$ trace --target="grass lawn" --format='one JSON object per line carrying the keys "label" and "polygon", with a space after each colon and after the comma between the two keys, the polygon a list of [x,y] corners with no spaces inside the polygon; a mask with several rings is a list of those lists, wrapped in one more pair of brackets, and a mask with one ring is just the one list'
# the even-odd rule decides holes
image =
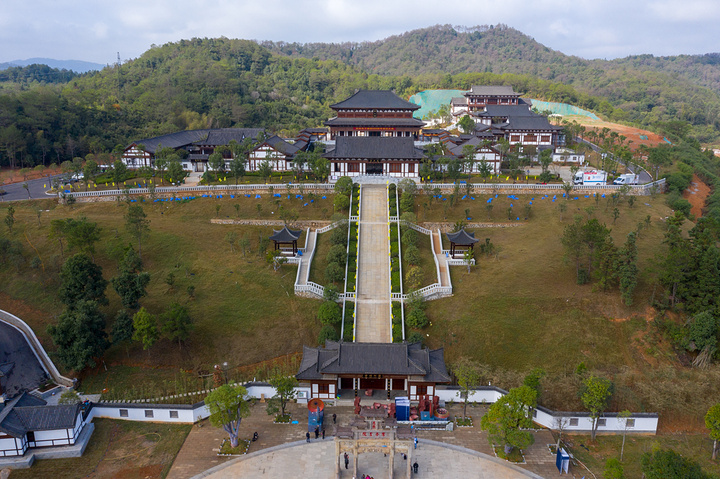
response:
{"label": "grass lawn", "polygon": [[325,271],[328,263],[327,260],[327,255],[329,252],[331,247],[330,236],[333,230],[316,235],[316,248],[311,265],[309,277],[310,281],[323,285],[328,283],[325,278]]}
{"label": "grass lawn", "polygon": [[[215,205],[221,205],[220,218],[237,216],[234,204],[240,204],[239,213],[240,218],[278,218],[278,209],[275,200],[266,195],[261,199],[199,199],[186,203],[150,203],[145,206],[151,230],[142,247],[144,268],[151,273],[148,295],[141,303],[152,313],[159,314],[174,300],[188,307],[195,326],[192,336],[182,348],[166,340],[161,340],[145,352],[137,344],[129,345],[129,359],[124,345],[113,346],[105,356],[105,365],[122,364],[145,368],[145,379],[164,379],[180,369],[208,369],[215,363],[227,361],[232,367],[254,363],[300,350],[303,344],[315,344],[319,328],[315,316],[318,305],[316,301],[293,296],[296,266],[284,265],[275,273],[258,254],[259,237],[272,235],[272,227],[211,224],[209,220],[215,216]],[[58,272],[63,260],[58,242],[48,238],[49,224],[52,219],[85,216],[102,227],[101,241],[96,245],[95,258],[108,280],[114,275],[124,248],[129,244],[137,245],[137,241],[124,230],[125,205],[112,202],[83,203],[71,208],[44,201],[15,203],[15,227],[11,236],[22,243],[27,262],[19,271],[9,266],[0,269],[0,294],[10,299],[8,308],[27,321],[49,351],[55,349],[45,330],[64,309],[55,296],[59,280]],[[294,198],[280,201],[285,208],[298,210],[300,220],[321,218],[323,205],[331,209],[332,199],[318,200],[318,206],[304,207]],[[110,285],[106,291],[110,304],[104,308],[110,329],[121,301]],[[234,252],[224,238],[231,232],[250,241],[250,250],[245,257],[236,242]],[[107,388],[124,388],[137,371],[127,378],[114,381],[101,380]],[[35,249],[45,267],[34,269],[28,267]],[[171,271],[176,278],[172,289],[164,281]],[[187,294],[187,287],[195,286],[194,299]],[[41,210],[39,227],[36,208]],[[262,204],[259,214],[255,204]]]}
{"label": "grass lawn", "polygon": [[48,477],[81,478],[90,476],[100,478],[111,478],[118,477],[129,478],[166,477],[173,462],[192,426],[188,425],[176,425],[104,419],[94,419],[95,429],[89,444],[83,456],[79,458],[51,460],[39,460],[29,469],[11,471],[11,477],[15,479]]}
{"label": "grass lawn", "polygon": [[[654,448],[671,449],[683,456],[699,463],[705,472],[720,476],[720,462],[711,460],[712,442],[706,434],[687,434],[679,435],[635,436],[628,435],[626,439],[623,460],[624,475],[628,478],[642,478],[641,465],[642,455],[646,452],[652,452]],[[596,442],[591,442],[589,436],[567,435],[563,439],[571,444],[570,451],[600,478],[605,467],[605,463],[608,458],[619,458],[622,441],[622,435],[607,436],[603,435],[596,436]],[[578,465],[574,470],[576,475],[582,475],[585,469]]]}

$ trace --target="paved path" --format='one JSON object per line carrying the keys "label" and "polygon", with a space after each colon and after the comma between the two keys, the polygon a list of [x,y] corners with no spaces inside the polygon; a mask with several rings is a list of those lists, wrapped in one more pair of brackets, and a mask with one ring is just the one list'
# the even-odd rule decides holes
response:
{"label": "paved path", "polygon": [[433,231],[431,238],[436,255],[439,265],[439,281],[441,286],[445,287],[450,285],[449,274],[449,268],[447,262],[447,258],[442,252],[442,240],[438,231]]}
{"label": "paved path", "polygon": [[307,284],[309,276],[310,262],[311,253],[315,248],[317,234],[317,230],[310,230],[308,235],[307,244],[307,249],[301,258],[300,266],[298,266],[300,270],[298,274],[297,281],[297,285],[303,285]]}
{"label": "paved path", "polygon": [[357,298],[358,303],[356,319],[356,342],[392,343],[390,320],[390,296],[388,220],[387,185],[363,185],[359,237],[358,279]]}
{"label": "paved path", "polygon": [[[337,414],[337,425],[348,426],[354,417],[352,406],[325,406],[326,439],[311,440],[311,444],[288,448],[255,458],[249,457],[247,464],[232,470],[233,476],[218,475],[209,477],[304,477],[331,478],[334,470],[334,454],[332,414]],[[477,426],[470,428],[458,428],[454,431],[419,431],[418,436],[420,443],[416,451],[421,474],[417,477],[466,477],[470,478],[517,477],[505,475],[480,475],[489,471],[486,463],[470,455],[443,448],[436,451],[427,440],[465,448],[492,457],[493,452],[488,443],[487,434],[479,429],[480,419],[488,407],[468,407],[468,414],[474,418]],[[307,407],[302,404],[289,404],[288,409],[299,424],[272,424],[272,417],[265,413],[266,404],[258,402],[251,407],[251,416],[243,420],[240,427],[240,438],[249,439],[256,430],[259,434],[259,440],[250,446],[249,455],[275,447],[304,440],[307,427]],[[203,427],[193,427],[176,459],[168,475],[168,479],[187,479],[235,458],[217,457],[216,451],[227,434],[221,429],[212,427],[206,420],[201,423]],[[562,479],[554,465],[554,457],[547,449],[547,443],[554,443],[551,433],[546,430],[534,431],[535,443],[525,451],[526,464],[518,467],[547,479]],[[380,453],[360,455],[361,473],[369,474],[377,479],[387,477],[386,464],[387,459]],[[448,406],[451,415],[462,415],[462,407],[459,403]],[[579,468],[570,470],[578,479],[587,472]],[[402,459],[396,458],[395,464],[402,464]]]}

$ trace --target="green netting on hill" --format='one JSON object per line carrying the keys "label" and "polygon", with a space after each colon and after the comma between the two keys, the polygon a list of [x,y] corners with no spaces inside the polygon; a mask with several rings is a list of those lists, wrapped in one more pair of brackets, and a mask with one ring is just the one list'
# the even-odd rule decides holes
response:
{"label": "green netting on hill", "polygon": [[554,102],[549,102],[532,99],[532,106],[538,111],[550,111],[554,114],[564,115],[562,116],[571,115],[585,116],[599,121],[599,118],[593,113],[570,104]]}
{"label": "green netting on hill", "polygon": [[452,97],[462,97],[466,90],[425,90],[410,96],[409,101],[422,107],[414,113],[413,117],[421,119],[430,112],[438,110],[443,104],[450,104]]}
{"label": "green netting on hill", "polygon": [[[438,110],[442,105],[450,103],[453,97],[461,97],[466,90],[425,90],[411,96],[408,100],[422,107],[414,113],[414,117],[421,119],[430,112]],[[532,99],[533,107],[540,111],[550,111],[555,114],[566,115],[574,115],[585,116],[593,119],[600,120],[594,113],[569,104],[554,102],[549,102]]]}

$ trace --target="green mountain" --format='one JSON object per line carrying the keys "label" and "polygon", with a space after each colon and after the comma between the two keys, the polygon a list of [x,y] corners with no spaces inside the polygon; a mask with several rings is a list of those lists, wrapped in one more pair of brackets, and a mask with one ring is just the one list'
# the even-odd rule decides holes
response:
{"label": "green mountain", "polygon": [[[714,128],[720,127],[720,54],[657,57],[643,55],[608,61],[583,59],[550,49],[515,29],[503,25],[466,28],[438,25],[413,31],[374,42],[330,44],[326,43],[311,43],[307,44],[262,42],[261,45],[276,53],[293,58],[313,58],[339,61],[358,68],[367,73],[396,76],[448,78],[453,75],[481,72],[524,75],[569,85],[581,93],[605,98],[620,111],[614,118],[646,125],[673,119],[687,121],[699,127],[696,132],[705,140],[715,136]],[[545,99],[559,101],[556,97]]]}

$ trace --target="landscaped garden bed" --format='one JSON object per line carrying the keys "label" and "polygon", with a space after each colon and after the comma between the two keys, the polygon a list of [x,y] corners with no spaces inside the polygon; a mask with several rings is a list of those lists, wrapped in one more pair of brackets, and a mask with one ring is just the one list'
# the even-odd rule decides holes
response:
{"label": "landscaped garden bed", "polygon": [[237,447],[232,447],[229,439],[224,439],[221,444],[220,449],[217,455],[220,456],[239,456],[247,454],[249,448],[250,442],[249,440],[239,440]]}
{"label": "landscaped garden bed", "polygon": [[473,427],[474,423],[473,424],[473,419],[470,415],[466,417],[456,417],[456,420],[455,420],[457,427]]}
{"label": "landscaped garden bed", "polygon": [[273,421],[273,423],[278,424],[290,424],[292,420],[291,414],[287,413],[285,414],[280,414],[276,415]]}
{"label": "landscaped garden bed", "polygon": [[525,464],[525,458],[521,450],[517,448],[512,449],[508,455],[504,451],[504,447],[500,446],[494,446],[493,448],[496,456],[509,462],[519,464]]}

